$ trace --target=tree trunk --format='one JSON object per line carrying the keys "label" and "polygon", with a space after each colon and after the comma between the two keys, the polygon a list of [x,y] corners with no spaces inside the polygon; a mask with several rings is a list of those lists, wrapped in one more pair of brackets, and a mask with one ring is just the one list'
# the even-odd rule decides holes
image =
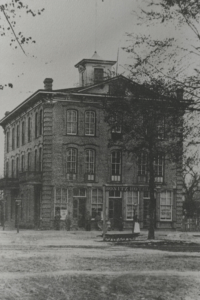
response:
{"label": "tree trunk", "polygon": [[149,152],[149,177],[150,175],[149,182],[150,199],[149,208],[149,224],[148,239],[155,239],[155,233],[154,229],[155,221],[155,215],[156,201],[154,193],[155,189],[154,169],[154,158],[153,154],[152,147],[150,147]]}

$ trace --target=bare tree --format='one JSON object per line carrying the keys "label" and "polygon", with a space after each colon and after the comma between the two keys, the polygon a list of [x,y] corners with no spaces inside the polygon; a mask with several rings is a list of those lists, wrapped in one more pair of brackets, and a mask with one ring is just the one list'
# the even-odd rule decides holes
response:
{"label": "bare tree", "polygon": [[[20,31],[16,31],[17,26],[17,20],[16,22],[17,17],[21,17],[22,15],[22,11],[34,17],[41,14],[44,10],[44,8],[38,9],[36,11],[31,9],[31,5],[30,5],[26,3],[22,0],[13,0],[9,1],[5,1],[5,4],[0,5],[0,34],[2,39],[5,35],[10,37],[10,46],[12,46],[16,49],[19,47],[23,52],[26,56],[26,53],[24,47],[25,44],[33,43],[37,43],[36,42],[31,36],[27,36],[23,34],[23,29],[20,29]],[[3,89],[4,85],[5,86],[12,88],[13,86],[12,82],[7,84],[2,84],[0,85],[0,89]]]}
{"label": "bare tree", "polygon": [[150,199],[149,212],[150,220],[148,238],[154,240],[155,209],[156,205],[155,192],[155,187],[158,182],[162,183],[163,177],[162,171],[159,165],[159,161],[166,160],[170,163],[174,163],[181,173],[182,167],[183,143],[187,135],[191,132],[188,126],[185,129],[183,115],[188,104],[178,97],[174,98],[159,95],[158,93],[145,87],[135,84],[131,94],[130,89],[127,95],[124,91],[127,90],[125,86],[120,87],[120,84],[114,84],[113,94],[117,96],[105,103],[105,119],[108,123],[112,132],[119,132],[116,128],[121,129],[121,134],[115,134],[115,138],[110,140],[109,146],[117,145],[124,151],[132,155],[133,158],[139,161],[142,155],[145,162],[146,168],[143,175],[145,175],[149,184]]}
{"label": "bare tree", "polygon": [[185,200],[189,202],[194,201],[194,197],[196,192],[199,190],[200,180],[200,176],[199,167],[200,161],[198,157],[198,153],[197,150],[195,154],[194,152],[191,156],[187,157],[184,158],[183,171],[183,179],[185,194]]}
{"label": "bare tree", "polygon": [[[133,78],[138,81],[143,82],[145,81],[149,83],[153,82],[161,88],[163,88],[163,93],[169,92],[173,93],[178,86],[184,88],[185,93],[185,97],[196,99],[199,103],[200,81],[200,66],[199,62],[200,50],[200,4],[198,0],[146,0],[142,1],[138,1],[139,13],[138,10],[133,13],[138,25],[147,29],[141,33],[136,32],[128,34],[128,46],[124,47],[124,50],[131,54],[133,58],[133,63],[128,66]],[[153,33],[159,27],[164,33],[158,37]],[[165,84],[160,85],[161,82]]]}

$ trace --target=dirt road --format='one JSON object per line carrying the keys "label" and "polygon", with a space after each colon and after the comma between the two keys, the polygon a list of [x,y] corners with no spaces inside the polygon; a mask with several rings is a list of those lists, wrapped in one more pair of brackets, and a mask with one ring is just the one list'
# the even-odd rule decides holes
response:
{"label": "dirt road", "polygon": [[[127,299],[142,300],[146,299],[153,300],[196,300],[200,299],[200,252],[183,252],[161,251],[157,249],[133,248],[129,245],[117,245],[113,243],[104,243],[98,232],[71,232],[39,231],[21,231],[18,235],[16,232],[0,231],[0,300],[21,299],[27,300],[80,299]],[[140,246],[145,246],[143,238]],[[192,241],[188,238],[186,244]]]}

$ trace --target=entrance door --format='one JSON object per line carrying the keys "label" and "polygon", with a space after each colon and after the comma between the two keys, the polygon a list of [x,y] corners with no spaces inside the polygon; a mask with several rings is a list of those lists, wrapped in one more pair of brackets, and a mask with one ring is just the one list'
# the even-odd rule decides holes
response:
{"label": "entrance door", "polygon": [[85,223],[86,207],[86,198],[74,198],[73,201],[73,218],[76,219],[77,219],[78,223],[78,227],[85,227]]}
{"label": "entrance door", "polygon": [[[149,226],[149,208],[150,198],[145,197],[144,199],[143,197],[143,228],[148,228]],[[155,229],[156,227],[156,216],[155,214],[154,227]]]}
{"label": "entrance door", "polygon": [[35,186],[34,191],[34,226],[37,228],[39,228],[40,224],[40,212],[41,196],[41,187],[39,186]]}
{"label": "entrance door", "polygon": [[109,199],[109,219],[111,220],[112,226],[114,229],[118,229],[119,230],[121,225],[122,219],[122,199],[120,198],[116,198],[112,199]]}

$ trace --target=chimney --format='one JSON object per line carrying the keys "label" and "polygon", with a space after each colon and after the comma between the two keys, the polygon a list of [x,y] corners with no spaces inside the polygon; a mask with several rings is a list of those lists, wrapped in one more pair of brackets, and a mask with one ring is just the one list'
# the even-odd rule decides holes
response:
{"label": "chimney", "polygon": [[178,101],[179,100],[183,100],[183,96],[184,90],[183,88],[177,88],[176,93]]}
{"label": "chimney", "polygon": [[52,90],[52,87],[53,79],[50,78],[46,78],[43,83],[44,83],[44,89],[47,90]]}

